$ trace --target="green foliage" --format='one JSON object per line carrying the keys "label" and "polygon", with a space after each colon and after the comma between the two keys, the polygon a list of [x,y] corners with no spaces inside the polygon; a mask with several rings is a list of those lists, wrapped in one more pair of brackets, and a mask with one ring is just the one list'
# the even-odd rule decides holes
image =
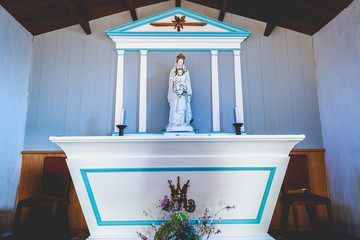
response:
{"label": "green foliage", "polygon": [[[216,228],[215,224],[221,224],[221,217],[218,217],[218,215],[221,211],[235,209],[235,206],[227,206],[221,209],[213,215],[210,211],[210,209],[206,208],[204,214],[196,220],[196,223],[191,224],[189,218],[188,214],[181,208],[179,210],[177,199],[171,199],[166,195],[163,200],[160,201],[160,206],[163,212],[167,213],[171,213],[170,220],[166,221],[165,214],[164,217],[164,221],[159,227],[154,224],[151,225],[152,229],[155,232],[153,240],[199,240],[203,238],[209,239],[210,235],[216,235],[221,233],[221,230]],[[137,232],[138,237],[143,240],[149,240],[149,237],[139,232]],[[151,217],[154,221],[154,218],[146,211],[144,211],[144,214]]]}
{"label": "green foliage", "polygon": [[195,233],[195,229],[191,226],[189,221],[189,217],[186,212],[181,211],[179,212],[174,212],[171,216],[170,222],[166,222],[162,224],[155,234],[154,239],[155,240],[195,240],[199,239],[199,236]]}

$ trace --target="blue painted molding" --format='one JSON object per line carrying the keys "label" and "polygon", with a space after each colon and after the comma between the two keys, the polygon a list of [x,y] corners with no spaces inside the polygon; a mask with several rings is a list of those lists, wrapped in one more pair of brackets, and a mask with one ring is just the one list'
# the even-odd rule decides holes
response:
{"label": "blue painted molding", "polygon": [[144,48],[116,48],[117,51],[121,50],[128,51],[136,51],[145,50],[157,52],[165,51],[167,52],[171,51],[176,52],[201,52],[205,51],[210,53],[210,51],[215,50],[222,51],[231,52],[235,50],[240,50],[241,52],[241,48],[211,48],[213,49],[207,48],[187,48],[183,49],[165,48],[160,49],[158,48]]}
{"label": "blue painted molding", "polygon": [[[209,132],[201,132],[201,133],[194,131],[190,131],[188,132],[168,132],[171,133],[195,133],[196,135],[200,135],[217,134],[235,134],[235,132],[223,132],[219,131]],[[127,132],[123,134],[125,135],[144,134],[146,134],[163,135],[167,131],[164,131],[160,133],[138,132]],[[119,135],[119,132],[113,132],[112,135]],[[246,131],[241,131],[242,134],[246,134]]]}
{"label": "blue painted molding", "polygon": [[[244,37],[248,37],[251,33],[250,31],[228,24],[194,12],[185,9],[178,7],[180,8],[175,8],[153,15],[121,26],[105,31],[105,32],[109,37],[112,36],[199,36],[208,37],[221,36]],[[228,32],[213,32],[215,33],[207,32],[202,33],[178,32],[127,32],[130,30],[150,23],[156,21],[166,18],[174,16],[175,15],[184,15],[195,20],[205,22],[210,25],[217,27]]]}
{"label": "blue painted molding", "polygon": [[[102,220],[97,205],[88,177],[87,173],[94,173],[131,172],[202,172],[207,171],[211,172],[216,171],[269,171],[269,177],[265,189],[260,205],[256,219],[222,219],[221,224],[260,224],[267,200],[271,187],[275,173],[277,167],[165,167],[163,168],[107,168],[85,169],[80,169],[81,173],[86,189],[98,226],[122,226],[145,225],[150,225],[152,224],[159,225],[163,223],[163,220],[130,220],[110,221],[106,221]],[[196,220],[189,221],[193,224],[195,224]]]}
{"label": "blue painted molding", "polygon": [[108,34],[108,36],[122,36],[147,37],[221,37],[247,37],[250,35],[246,33],[242,33],[232,32],[234,33],[228,32],[117,32],[115,33]]}

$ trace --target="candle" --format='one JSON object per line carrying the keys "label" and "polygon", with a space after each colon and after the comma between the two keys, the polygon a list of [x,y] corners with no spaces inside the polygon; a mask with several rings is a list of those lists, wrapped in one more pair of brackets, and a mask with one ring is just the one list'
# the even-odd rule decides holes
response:
{"label": "candle", "polygon": [[125,111],[123,107],[121,111],[120,121],[120,125],[124,125]]}
{"label": "candle", "polygon": [[240,123],[241,119],[240,118],[240,108],[236,106],[235,107],[235,117],[236,123]]}

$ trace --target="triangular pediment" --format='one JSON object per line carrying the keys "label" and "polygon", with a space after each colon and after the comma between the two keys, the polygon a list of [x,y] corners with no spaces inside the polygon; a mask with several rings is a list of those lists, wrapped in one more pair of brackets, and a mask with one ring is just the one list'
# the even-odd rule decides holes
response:
{"label": "triangular pediment", "polygon": [[[223,22],[205,16],[182,8],[175,8],[164,12],[138,20],[106,31],[105,33],[110,37],[121,36],[132,36],[177,37],[187,36],[194,37],[241,37],[245,38],[249,36],[251,32]],[[175,26],[154,26],[150,23],[171,23],[175,20],[175,16],[180,18],[184,16],[185,17],[185,21],[188,25],[183,24],[183,28],[181,28],[179,32]],[[192,23],[199,23],[199,22],[203,23],[203,26],[192,26]]]}

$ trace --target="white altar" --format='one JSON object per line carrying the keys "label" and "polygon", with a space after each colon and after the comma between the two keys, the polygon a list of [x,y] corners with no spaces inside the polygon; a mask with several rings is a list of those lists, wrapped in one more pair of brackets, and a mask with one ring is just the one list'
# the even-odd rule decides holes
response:
{"label": "white altar", "polygon": [[[122,136],[66,137],[51,137],[50,140],[57,144],[65,151],[70,172],[90,233],[89,240],[104,240],[137,239],[137,232],[148,233],[151,224],[158,225],[162,223],[157,207],[165,195],[170,195],[168,180],[172,180],[175,184],[179,176],[181,187],[190,179],[187,197],[196,201],[196,210],[189,214],[192,222],[199,218],[209,206],[214,212],[228,205],[237,207],[230,211],[221,212],[222,222],[217,224],[222,233],[209,239],[254,239],[263,240],[272,239],[267,233],[289,159],[289,152],[298,142],[304,139],[303,135],[276,136],[236,135],[232,133],[221,133],[220,122],[218,51],[232,51],[234,59],[234,92],[235,98],[236,122],[244,124],[242,131],[247,127],[244,123],[240,55],[242,42],[250,35],[249,31],[209,18],[181,8],[176,8],[171,10],[106,31],[107,35],[115,42],[118,55],[117,69],[114,132],[117,124],[123,125],[124,121],[123,99],[124,95],[124,51],[140,51],[140,61],[138,115],[137,123],[131,123],[138,126],[137,134],[126,134]],[[191,133],[147,134],[147,51],[211,51],[211,113],[212,133],[206,134]],[[142,214],[144,210],[150,212],[154,219],[149,218]],[[172,21],[176,19],[186,19],[181,22]],[[156,26],[173,25],[168,28]]]}
{"label": "white altar", "polygon": [[[141,135],[133,135],[102,137],[51,137],[50,140],[57,144],[65,151],[69,168],[91,236],[87,239],[105,240],[136,239],[136,231],[147,232],[154,221],[143,214],[143,210],[155,211],[157,206],[164,195],[169,195],[168,179],[175,182],[180,175],[181,186],[190,179],[190,185],[187,195],[196,201],[196,211],[190,214],[192,219],[196,219],[201,216],[206,207],[210,207],[215,211],[227,205],[236,205],[236,210],[221,212],[222,221],[218,227],[223,233],[210,239],[272,239],[267,233],[289,159],[288,155],[293,146],[304,138],[304,135],[284,136],[258,136],[226,134],[197,134],[191,137],[187,136]],[[162,219],[157,219],[154,211],[155,223],[160,224]]]}

